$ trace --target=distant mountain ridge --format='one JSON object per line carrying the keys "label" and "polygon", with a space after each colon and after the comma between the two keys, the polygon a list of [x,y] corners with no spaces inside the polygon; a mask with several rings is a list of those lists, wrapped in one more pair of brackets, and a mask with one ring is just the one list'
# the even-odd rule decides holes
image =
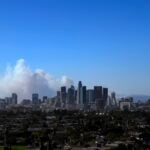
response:
{"label": "distant mountain ridge", "polygon": [[131,95],[128,97],[133,97],[134,99],[134,101],[140,101],[138,100],[143,101],[148,101],[146,100],[150,99],[150,95]]}

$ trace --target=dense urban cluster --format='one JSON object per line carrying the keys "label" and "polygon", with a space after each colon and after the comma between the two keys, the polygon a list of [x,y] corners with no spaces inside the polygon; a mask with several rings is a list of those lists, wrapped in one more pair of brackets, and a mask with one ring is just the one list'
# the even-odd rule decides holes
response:
{"label": "dense urban cluster", "polygon": [[[61,109],[74,110],[76,109],[81,110],[99,110],[103,111],[106,107],[108,102],[108,88],[104,88],[101,86],[94,86],[94,89],[87,89],[86,86],[82,86],[82,82],[80,80],[77,89],[73,86],[67,89],[65,86],[61,87],[60,91],[57,91],[57,95],[54,97],[50,99],[46,96],[43,96],[43,99],[41,100],[38,93],[33,93],[32,96],[32,100],[26,99],[23,100],[21,104],[26,106],[29,105],[35,106],[35,104],[37,109],[39,105],[40,106],[44,108],[44,104],[49,102],[54,101],[54,103],[53,107],[57,109]],[[17,94],[13,93],[12,96],[13,97],[7,97],[4,99],[2,99],[0,100],[1,106],[3,109],[13,105],[16,105],[17,103]],[[112,97],[109,99],[112,99],[111,104],[115,106],[116,104],[116,100],[115,93],[112,93]],[[114,99],[114,103],[113,101]]]}
{"label": "dense urban cluster", "polygon": [[[146,108],[142,105],[144,104],[140,104],[134,103],[134,102],[132,97],[118,99],[116,98],[116,94],[115,92],[111,92],[109,96],[108,89],[101,86],[96,86],[95,85],[93,89],[87,89],[86,86],[83,86],[81,81],[79,81],[77,89],[73,86],[69,88],[68,88],[64,86],[60,88],[60,91],[57,91],[57,93],[55,97],[49,98],[47,96],[43,96],[42,100],[37,92],[32,94],[32,99],[27,99],[19,100],[22,102],[18,104],[18,98],[17,94],[13,93],[11,97],[7,97],[3,99],[0,99],[0,110],[10,109],[14,109],[14,108],[18,109],[20,108],[36,110],[48,111],[58,109],[76,110],[93,111],[97,111],[102,112],[109,111],[120,108],[122,110],[126,109],[131,110],[142,109],[142,107]],[[147,109],[149,109],[149,105],[146,105]]]}
{"label": "dense urban cluster", "polygon": [[145,150],[150,149],[150,99],[143,103],[135,102],[132,97],[117,99],[115,92],[108,94],[108,88],[104,88],[101,86],[96,86],[92,89],[87,89],[86,86],[83,86],[81,81],[79,81],[77,89],[73,86],[67,89],[65,86],[61,87],[56,96],[51,98],[44,96],[41,100],[38,93],[32,93],[32,100],[28,99],[24,99],[21,103],[18,104],[18,97],[16,93],[13,93],[11,97],[7,97],[0,100],[0,149],[9,150],[47,150],[60,149],[64,150],[71,149],[78,150],[87,149],[92,150],[96,149],[107,150]]}

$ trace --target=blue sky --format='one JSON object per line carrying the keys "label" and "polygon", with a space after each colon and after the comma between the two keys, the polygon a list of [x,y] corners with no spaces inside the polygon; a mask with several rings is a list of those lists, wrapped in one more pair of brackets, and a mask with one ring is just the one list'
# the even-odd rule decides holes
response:
{"label": "blue sky", "polygon": [[3,73],[8,62],[14,64],[20,58],[24,58],[32,69],[41,68],[55,76],[59,77],[63,75],[67,75],[75,81],[81,80],[90,87],[95,84],[99,85],[100,84],[106,86],[120,94],[150,94],[150,45],[150,0],[68,0],[4,0],[0,2],[0,57],[0,72]]}

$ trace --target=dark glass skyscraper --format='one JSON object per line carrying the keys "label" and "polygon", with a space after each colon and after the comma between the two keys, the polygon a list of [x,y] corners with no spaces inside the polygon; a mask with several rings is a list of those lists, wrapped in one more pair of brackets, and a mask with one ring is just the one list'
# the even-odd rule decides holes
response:
{"label": "dark glass skyscraper", "polygon": [[107,99],[108,97],[108,88],[103,88],[103,99]]}
{"label": "dark glass skyscraper", "polygon": [[103,91],[102,86],[94,86],[94,98],[97,109],[98,110],[102,109],[103,107]]}
{"label": "dark glass skyscraper", "polygon": [[103,95],[102,86],[94,86],[94,98],[96,102],[96,99],[102,99]]}
{"label": "dark glass skyscraper", "polygon": [[48,97],[47,96],[43,96],[43,103],[47,103],[48,101]]}
{"label": "dark glass skyscraper", "polygon": [[61,92],[59,91],[57,91],[57,96],[56,97],[57,101],[55,106],[57,107],[55,108],[61,108]]}
{"label": "dark glass skyscraper", "polygon": [[77,97],[77,104],[81,104],[81,94],[82,86],[82,82],[80,80],[78,84]]}
{"label": "dark glass skyscraper", "polygon": [[85,105],[86,103],[87,105],[86,92],[86,86],[83,86],[81,89],[81,104]]}
{"label": "dark glass skyscraper", "polygon": [[105,107],[107,103],[108,93],[108,88],[103,88],[103,107]]}
{"label": "dark glass skyscraper", "polygon": [[70,106],[71,105],[75,104],[75,90],[74,86],[71,86],[68,90],[67,98],[67,102]]}
{"label": "dark glass skyscraper", "polygon": [[65,108],[66,106],[66,101],[67,97],[66,88],[64,85],[62,88],[61,86],[61,94],[60,92],[61,95],[60,96],[62,108]]}
{"label": "dark glass skyscraper", "polygon": [[86,99],[87,97],[87,102],[88,104],[93,103],[94,103],[94,90],[93,89],[89,89],[88,91],[87,89],[87,95]]}
{"label": "dark glass skyscraper", "polygon": [[37,93],[33,93],[35,94],[32,94],[32,104],[34,104],[35,105],[40,103],[39,100],[39,95]]}

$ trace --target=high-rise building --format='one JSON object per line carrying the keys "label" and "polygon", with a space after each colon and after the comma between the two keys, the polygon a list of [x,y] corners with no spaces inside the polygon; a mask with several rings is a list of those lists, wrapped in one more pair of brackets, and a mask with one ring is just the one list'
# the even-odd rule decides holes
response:
{"label": "high-rise building", "polygon": [[48,97],[47,96],[43,96],[43,101],[41,102],[46,103],[48,102]]}
{"label": "high-rise building", "polygon": [[89,89],[88,91],[87,89],[87,98],[86,96],[87,100],[88,105],[89,104],[94,103],[94,90],[93,89]]}
{"label": "high-rise building", "polygon": [[98,109],[103,109],[103,93],[102,86],[94,86],[94,100],[96,104],[97,109],[100,110]]}
{"label": "high-rise building", "polygon": [[71,105],[75,105],[75,88],[76,87],[72,86],[68,89],[67,100],[67,104]]}
{"label": "high-rise building", "polygon": [[77,104],[80,105],[81,103],[81,94],[82,86],[82,82],[80,80],[78,84],[77,97]]}
{"label": "high-rise building", "polygon": [[61,107],[61,92],[59,91],[57,91],[57,96],[56,96],[58,103],[59,101],[60,106],[58,107]]}
{"label": "high-rise building", "polygon": [[16,93],[12,93],[12,103],[13,105],[17,104],[17,94]]}
{"label": "high-rise building", "polygon": [[67,97],[66,88],[64,85],[62,88],[61,86],[61,91],[60,96],[62,108],[65,108],[66,106],[66,101]]}
{"label": "high-rise building", "polygon": [[61,92],[59,91],[57,91],[56,102],[55,107],[57,108],[61,108]]}
{"label": "high-rise building", "polygon": [[36,105],[40,103],[39,100],[39,95],[37,93],[33,93],[35,94],[32,94],[32,104]]}
{"label": "high-rise building", "polygon": [[94,97],[95,101],[97,99],[102,99],[103,97],[103,95],[102,86],[94,86]]}
{"label": "high-rise building", "polygon": [[81,91],[81,98],[80,96],[81,99],[80,104],[84,105],[88,104],[87,103],[86,99],[87,100],[86,98],[86,93],[87,95],[86,90],[86,86],[82,86]]}
{"label": "high-rise building", "polygon": [[12,97],[5,97],[6,106],[7,105],[11,105],[12,103]]}
{"label": "high-rise building", "polygon": [[6,108],[6,104],[5,99],[0,99],[0,110],[4,110]]}
{"label": "high-rise building", "polygon": [[75,104],[77,104],[77,93],[78,93],[76,89],[75,91]]}
{"label": "high-rise building", "polygon": [[103,88],[103,107],[105,107],[107,103],[108,97],[108,88]]}
{"label": "high-rise building", "polygon": [[57,98],[61,99],[60,98],[61,92],[59,91],[57,91]]}

